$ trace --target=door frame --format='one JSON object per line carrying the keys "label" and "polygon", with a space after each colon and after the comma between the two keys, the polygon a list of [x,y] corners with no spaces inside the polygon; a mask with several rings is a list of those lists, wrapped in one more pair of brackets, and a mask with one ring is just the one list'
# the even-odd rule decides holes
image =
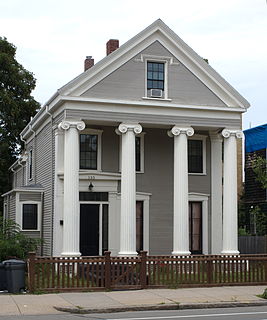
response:
{"label": "door frame", "polygon": [[[86,204],[90,205],[91,204],[95,204],[99,205],[99,239],[99,255],[102,256],[102,246],[103,248],[102,239],[103,239],[102,234],[103,234],[102,229],[102,225],[103,209],[103,205],[105,204],[109,205],[109,201],[79,201],[79,204]],[[109,210],[109,207],[108,208]],[[109,214],[108,215],[109,217]]]}
{"label": "door frame", "polygon": [[[202,253],[204,254],[208,254],[209,252],[209,234],[208,215],[208,204],[209,196],[208,194],[194,193],[190,192],[188,195],[188,201],[191,202],[201,202],[202,204]],[[189,208],[189,204],[188,202],[188,206]]]}

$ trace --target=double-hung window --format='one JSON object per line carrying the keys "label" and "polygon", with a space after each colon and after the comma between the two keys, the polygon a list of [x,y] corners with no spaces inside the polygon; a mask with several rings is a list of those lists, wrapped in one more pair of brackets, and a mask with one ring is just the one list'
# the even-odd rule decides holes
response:
{"label": "double-hung window", "polygon": [[39,230],[40,221],[38,220],[40,219],[38,213],[39,208],[37,207],[40,206],[36,203],[23,203],[22,206],[22,230]]}
{"label": "double-hung window", "polygon": [[160,89],[160,90],[164,91],[164,63],[152,62],[147,62],[147,90],[156,89]]}
{"label": "double-hung window", "polygon": [[100,130],[85,130],[84,132],[80,134],[80,169],[93,170],[100,170],[101,154],[101,137],[102,131]]}
{"label": "double-hung window", "polygon": [[199,136],[195,138],[195,135],[193,139],[188,139],[188,172],[192,174],[206,174],[206,137],[202,136]]}

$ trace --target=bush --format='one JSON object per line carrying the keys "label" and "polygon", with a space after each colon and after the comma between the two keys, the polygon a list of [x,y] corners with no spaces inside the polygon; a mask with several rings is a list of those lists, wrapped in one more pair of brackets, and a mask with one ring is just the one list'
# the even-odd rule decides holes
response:
{"label": "bush", "polygon": [[20,232],[20,226],[12,220],[1,220],[0,223],[0,261],[16,257],[23,260],[27,258],[28,252],[32,251],[36,251],[41,244],[42,243],[41,239],[35,239],[28,237]]}

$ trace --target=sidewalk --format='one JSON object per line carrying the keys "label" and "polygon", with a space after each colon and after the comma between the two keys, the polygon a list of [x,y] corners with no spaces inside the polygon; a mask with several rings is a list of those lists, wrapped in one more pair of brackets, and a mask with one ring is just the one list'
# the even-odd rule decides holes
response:
{"label": "sidewalk", "polygon": [[198,308],[219,307],[225,307],[245,305],[267,305],[267,301],[256,296],[262,294],[267,286],[238,286],[232,287],[227,287],[196,288],[174,289],[153,289],[125,291],[99,292],[75,293],[44,294],[40,295],[20,294],[22,295],[0,294],[0,316],[7,315],[15,315],[54,314],[60,313],[63,311],[81,313],[130,311],[139,310],[172,309]]}

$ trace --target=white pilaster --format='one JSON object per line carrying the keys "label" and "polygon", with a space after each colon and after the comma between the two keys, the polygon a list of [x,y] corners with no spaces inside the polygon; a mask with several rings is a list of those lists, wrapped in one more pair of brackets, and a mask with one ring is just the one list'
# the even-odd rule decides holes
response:
{"label": "white pilaster", "polygon": [[63,228],[60,224],[60,220],[63,220],[63,183],[60,179],[58,175],[59,172],[63,172],[64,160],[64,131],[59,128],[55,129],[55,166],[54,189],[54,215],[53,220],[54,218],[53,229],[53,256],[60,256],[62,249]]}
{"label": "white pilaster", "polygon": [[222,137],[220,134],[210,131],[211,151],[211,211],[211,254],[220,254],[222,250],[222,188]]}
{"label": "white pilaster", "polygon": [[63,231],[63,251],[61,254],[64,256],[80,256],[79,245],[79,223],[80,219],[79,198],[79,135],[78,130],[82,130],[86,127],[83,121],[64,121],[60,123],[59,127],[65,131],[64,163],[64,208]]}
{"label": "white pilaster", "polygon": [[231,130],[225,129],[222,131],[222,135],[224,138],[224,150],[223,191],[223,241],[222,254],[239,254],[238,247],[238,228],[237,221],[238,217],[237,212],[237,155],[236,138],[242,138],[242,132],[238,130]]}
{"label": "white pilaster", "polygon": [[121,160],[121,203],[120,236],[120,248],[119,255],[125,255],[129,256],[133,255],[137,255],[136,248],[136,181],[135,158],[135,135],[142,133],[142,128],[140,124],[126,123],[121,123],[116,132],[122,135]]}
{"label": "white pilaster", "polygon": [[189,127],[186,128],[182,127],[174,126],[168,133],[169,137],[174,137],[174,195],[173,210],[174,214],[173,221],[173,255],[190,255],[189,246],[189,227],[188,204],[188,157],[187,136],[192,136],[194,132],[193,128]]}

